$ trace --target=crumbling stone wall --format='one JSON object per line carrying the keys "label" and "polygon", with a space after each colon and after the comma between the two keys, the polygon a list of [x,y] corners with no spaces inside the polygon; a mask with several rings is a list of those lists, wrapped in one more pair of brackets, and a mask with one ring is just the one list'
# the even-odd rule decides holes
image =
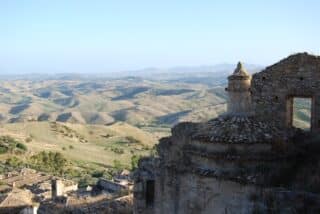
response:
{"label": "crumbling stone wall", "polygon": [[[148,189],[148,182],[153,181],[151,182],[155,182],[155,168],[157,164],[157,159],[156,159],[152,157],[148,158],[144,158],[139,161],[139,170],[136,171],[134,175],[135,183],[133,191],[134,201],[133,199],[134,209],[134,214],[153,214],[154,212],[154,196],[155,192],[153,192],[153,197],[152,199],[148,199],[148,193],[147,195]],[[154,191],[154,188],[153,190],[150,191]]]}
{"label": "crumbling stone wall", "polygon": [[314,133],[320,131],[320,56],[313,56],[306,53],[301,53],[299,54],[293,55],[271,66],[260,72],[253,75],[251,86],[253,108],[257,117],[258,117],[263,121],[268,121],[273,122],[282,129],[290,128],[292,124],[292,111],[293,97],[303,97],[312,98],[311,129]]}
{"label": "crumbling stone wall", "polygon": [[72,191],[76,191],[78,188],[78,184],[71,181],[58,179],[53,179],[51,182],[52,194],[52,198],[58,197],[62,196],[68,192]]}
{"label": "crumbling stone wall", "polygon": [[103,179],[99,179],[98,183],[97,184],[98,187],[104,190],[106,190],[112,192],[120,193],[121,192],[128,192],[128,187],[121,184],[117,183],[113,181],[110,181],[106,179],[101,178]]}

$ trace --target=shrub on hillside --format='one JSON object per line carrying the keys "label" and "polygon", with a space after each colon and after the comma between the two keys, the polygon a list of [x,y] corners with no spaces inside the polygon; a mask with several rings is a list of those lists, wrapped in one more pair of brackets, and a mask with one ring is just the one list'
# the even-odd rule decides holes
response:
{"label": "shrub on hillside", "polygon": [[79,188],[84,188],[88,186],[89,184],[90,186],[91,181],[90,183],[91,178],[87,175],[83,177],[79,180],[78,185]]}
{"label": "shrub on hillside", "polygon": [[135,170],[138,166],[138,163],[141,157],[140,155],[133,155],[131,158],[131,170]]}
{"label": "shrub on hillside", "polygon": [[25,140],[26,143],[28,143],[32,141],[32,137],[27,137]]}
{"label": "shrub on hillside", "polygon": [[103,176],[104,174],[104,172],[102,171],[95,171],[91,173],[91,176],[95,178],[99,178]]}
{"label": "shrub on hillside", "polygon": [[137,144],[141,143],[141,141],[131,136],[127,136],[126,138],[128,142],[133,144]]}
{"label": "shrub on hillside", "polygon": [[24,151],[27,151],[27,146],[25,144],[21,143],[17,143],[16,148],[18,148]]}
{"label": "shrub on hillside", "polygon": [[124,154],[124,149],[116,147],[112,147],[111,150],[112,151],[117,154]]}
{"label": "shrub on hillside", "polygon": [[0,147],[0,154],[4,154],[8,152],[8,148],[1,146]]}
{"label": "shrub on hillside", "polygon": [[81,170],[68,167],[64,172],[64,176],[65,174],[66,178],[71,179],[78,177],[79,177],[79,178],[83,176],[83,172]]}
{"label": "shrub on hillside", "polygon": [[124,169],[125,168],[123,164],[118,160],[114,160],[113,163],[113,168],[118,171],[120,171]]}
{"label": "shrub on hillside", "polygon": [[23,162],[21,160],[14,156],[15,157],[11,157],[6,160],[5,164],[10,166],[13,167],[18,167],[23,165]]}

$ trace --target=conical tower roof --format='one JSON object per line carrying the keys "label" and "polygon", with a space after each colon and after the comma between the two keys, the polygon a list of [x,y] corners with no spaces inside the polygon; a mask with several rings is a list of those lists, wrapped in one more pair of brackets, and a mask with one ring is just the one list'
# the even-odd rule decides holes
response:
{"label": "conical tower roof", "polygon": [[250,76],[250,75],[246,70],[241,62],[238,62],[237,66],[232,75],[233,77],[233,75],[238,76]]}

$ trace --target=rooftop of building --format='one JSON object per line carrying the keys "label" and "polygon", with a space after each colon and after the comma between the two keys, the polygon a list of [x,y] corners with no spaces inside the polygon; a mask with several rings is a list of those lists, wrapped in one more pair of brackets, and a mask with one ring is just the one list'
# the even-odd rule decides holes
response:
{"label": "rooftop of building", "polygon": [[264,143],[269,143],[273,142],[277,139],[280,139],[282,136],[281,132],[274,126],[258,120],[253,116],[245,115],[242,116],[238,115],[229,115],[227,114],[211,120],[205,123],[199,124],[197,131],[192,135],[192,139],[197,140],[204,142],[211,143],[218,143],[241,144]]}

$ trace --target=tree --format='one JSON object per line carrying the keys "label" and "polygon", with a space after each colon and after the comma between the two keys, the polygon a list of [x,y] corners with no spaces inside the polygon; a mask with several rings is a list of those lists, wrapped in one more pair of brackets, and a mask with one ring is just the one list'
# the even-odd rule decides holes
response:
{"label": "tree", "polygon": [[133,155],[131,158],[131,170],[136,170],[134,169],[138,168],[138,163],[141,157],[140,155]]}

